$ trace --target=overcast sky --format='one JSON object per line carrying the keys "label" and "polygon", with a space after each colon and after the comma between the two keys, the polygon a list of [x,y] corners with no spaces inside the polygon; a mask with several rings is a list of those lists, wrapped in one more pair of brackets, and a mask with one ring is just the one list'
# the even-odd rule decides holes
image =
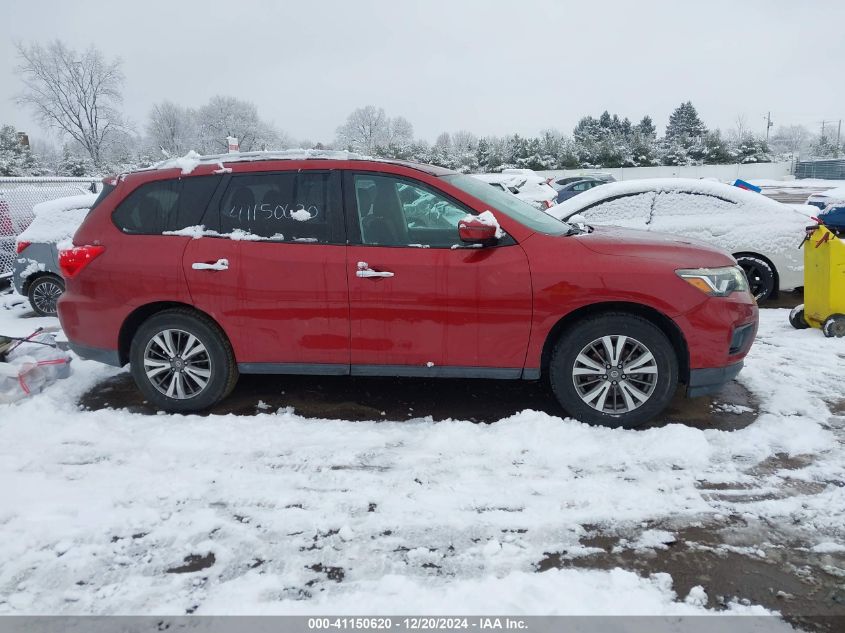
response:
{"label": "overcast sky", "polygon": [[817,131],[821,120],[845,119],[845,1],[801,2],[797,0],[636,2],[525,0],[474,2],[427,0],[419,2],[364,0],[331,1],[181,0],[130,2],[64,1],[6,2],[0,33],[0,121],[44,138],[30,114],[14,105],[11,98],[19,89],[14,41],[47,41],[59,37],[78,49],[95,43],[107,56],[123,59],[125,112],[141,132],[152,104],[165,99],[196,107],[215,94],[228,94],[257,103],[260,114],[297,139],[331,141],[336,128],[354,108],[372,104],[412,121],[417,136],[433,140],[439,132],[467,129],[480,135],[516,132],[530,136],[552,126],[569,133],[580,116],[610,110],[635,121],[649,113],[662,133],[672,108],[691,99],[708,126],[730,129],[738,114],[745,114],[747,126],[763,134],[769,109],[776,124],[803,124]]}

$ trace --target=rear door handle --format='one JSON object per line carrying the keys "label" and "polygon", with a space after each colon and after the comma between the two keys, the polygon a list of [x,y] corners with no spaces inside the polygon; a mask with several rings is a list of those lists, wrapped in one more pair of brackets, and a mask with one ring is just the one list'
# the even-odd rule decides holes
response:
{"label": "rear door handle", "polygon": [[369,268],[369,265],[365,262],[358,262],[357,267],[356,276],[360,278],[387,278],[395,276],[393,272],[383,271],[376,271]]}
{"label": "rear door handle", "polygon": [[192,263],[192,269],[197,270],[219,271],[228,270],[229,264],[228,259],[218,259],[215,263],[201,262],[196,262]]}

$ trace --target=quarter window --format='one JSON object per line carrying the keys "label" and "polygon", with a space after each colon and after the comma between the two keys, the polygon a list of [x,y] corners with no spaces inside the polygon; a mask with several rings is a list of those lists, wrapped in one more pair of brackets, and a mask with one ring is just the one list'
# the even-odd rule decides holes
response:
{"label": "quarter window", "polygon": [[[180,179],[159,180],[142,185],[129,194],[125,200],[119,204],[112,216],[113,222],[124,233],[154,235],[199,224],[207,206],[220,181],[219,176],[198,176]],[[111,192],[105,188],[96,204]]]}

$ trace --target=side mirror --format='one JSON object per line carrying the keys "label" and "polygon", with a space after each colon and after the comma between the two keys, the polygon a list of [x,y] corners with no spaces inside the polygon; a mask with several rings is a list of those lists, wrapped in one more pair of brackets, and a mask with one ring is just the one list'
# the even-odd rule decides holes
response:
{"label": "side mirror", "polygon": [[477,217],[469,217],[460,220],[458,226],[459,236],[462,242],[473,243],[483,243],[495,240],[498,227],[495,225],[486,223]]}
{"label": "side mirror", "polygon": [[570,224],[586,224],[587,220],[582,214],[576,213],[566,219],[566,222]]}

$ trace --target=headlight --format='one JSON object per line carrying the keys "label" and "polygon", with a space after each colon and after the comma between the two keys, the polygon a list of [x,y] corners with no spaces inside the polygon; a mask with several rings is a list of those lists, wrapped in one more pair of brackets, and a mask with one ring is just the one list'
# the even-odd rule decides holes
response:
{"label": "headlight", "polygon": [[677,275],[703,292],[711,296],[724,297],[734,292],[746,292],[750,290],[747,279],[741,268],[737,266],[729,266],[731,267],[688,269],[675,270]]}

